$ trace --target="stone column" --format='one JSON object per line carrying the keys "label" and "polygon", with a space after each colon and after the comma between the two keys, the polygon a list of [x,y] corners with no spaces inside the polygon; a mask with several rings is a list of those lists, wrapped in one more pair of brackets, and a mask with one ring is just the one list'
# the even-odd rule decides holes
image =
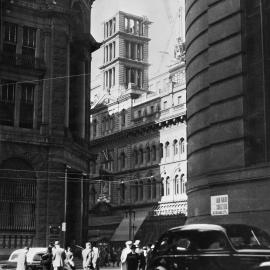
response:
{"label": "stone column", "polygon": [[85,138],[85,63],[83,60],[79,60],[81,61],[78,61],[78,72],[79,74],[77,82],[78,96],[77,104],[78,108],[77,118],[78,136],[82,138]]}
{"label": "stone column", "polygon": [[48,70],[43,81],[42,105],[42,116],[41,131],[40,129],[41,134],[44,134],[48,132],[49,115],[49,111],[50,85],[50,80],[47,80],[51,73],[50,71],[51,63],[51,50],[51,30],[49,29],[45,29],[44,34],[44,61],[46,66]]}

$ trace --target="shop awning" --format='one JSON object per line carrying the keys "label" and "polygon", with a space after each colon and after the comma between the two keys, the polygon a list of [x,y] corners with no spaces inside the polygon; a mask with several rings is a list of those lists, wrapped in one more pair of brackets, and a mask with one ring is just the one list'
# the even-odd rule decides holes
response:
{"label": "shop awning", "polygon": [[[125,241],[129,240],[129,227],[130,229],[129,217],[124,217],[112,236],[111,241]],[[135,217],[134,219],[132,215],[131,222],[132,220],[131,225],[132,235],[134,235],[135,236],[137,231],[138,231],[143,222],[146,218],[148,215],[148,211],[146,210],[139,210],[141,211],[136,210],[135,213]]]}

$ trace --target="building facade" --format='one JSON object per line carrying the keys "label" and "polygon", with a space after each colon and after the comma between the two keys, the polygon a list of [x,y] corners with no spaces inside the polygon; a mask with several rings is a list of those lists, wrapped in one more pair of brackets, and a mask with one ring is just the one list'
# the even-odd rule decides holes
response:
{"label": "building facade", "polygon": [[90,52],[96,50],[99,46],[90,34],[90,13],[92,1],[41,0],[21,1],[1,1],[0,79],[0,206],[0,243],[1,255],[6,250],[27,246],[44,246],[56,239],[66,243],[74,242],[81,243],[84,237],[84,226],[88,204],[85,176],[89,171],[89,163],[93,158],[89,151],[89,129],[90,71]]}
{"label": "building facade", "polygon": [[92,89],[91,132],[90,143],[91,149],[96,156],[96,161],[91,163],[91,174],[92,184],[89,191],[90,195],[89,210],[89,239],[104,240],[114,242],[122,242],[128,239],[139,238],[145,243],[155,241],[161,232],[174,225],[179,225],[184,223],[187,205],[185,189],[186,175],[186,112],[185,71],[184,62],[179,58],[165,73],[161,74],[150,80],[148,76],[148,30],[150,23],[147,18],[122,12],[118,12],[114,17],[104,23],[104,40],[103,45],[104,57],[101,69],[103,79],[101,84]]}
{"label": "building facade", "polygon": [[256,225],[269,231],[270,210],[268,200],[270,185],[269,174],[269,85],[268,74],[270,70],[269,61],[269,35],[267,31],[269,24],[269,3],[265,1],[214,1],[210,2],[188,0],[186,4],[187,86],[188,156],[188,201],[189,205],[188,222],[229,222]]}

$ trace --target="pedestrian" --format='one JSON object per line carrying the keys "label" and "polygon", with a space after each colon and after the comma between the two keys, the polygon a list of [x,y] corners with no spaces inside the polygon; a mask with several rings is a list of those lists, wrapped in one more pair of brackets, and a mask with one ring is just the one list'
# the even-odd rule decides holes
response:
{"label": "pedestrian", "polygon": [[43,270],[52,270],[52,256],[53,258],[52,251],[52,247],[53,246],[49,245],[46,251],[46,253],[42,255],[42,262]]}
{"label": "pedestrian", "polygon": [[145,258],[143,249],[142,249],[140,244],[140,240],[136,240],[134,243],[135,247],[135,252],[138,254],[140,263],[139,264],[139,270],[145,270],[146,262],[146,258]]}
{"label": "pedestrian", "polygon": [[131,252],[127,254],[127,258],[126,260],[127,266],[127,270],[135,270],[139,269],[140,261],[140,257],[136,251],[136,247],[137,246],[133,245],[131,247]]}
{"label": "pedestrian", "polygon": [[73,251],[72,253],[71,247],[68,246],[66,252],[66,258],[65,263],[67,270],[73,270],[75,269],[74,256]]}
{"label": "pedestrian", "polygon": [[64,269],[66,255],[65,257],[65,251],[64,249],[60,247],[60,243],[59,241],[55,241],[54,248],[52,250],[52,263],[54,270],[60,270]]}
{"label": "pedestrian", "polygon": [[94,241],[92,245],[93,245],[94,258],[95,256],[96,260],[96,270],[99,270],[100,260],[100,252],[98,246],[97,248],[97,243],[95,242]]}
{"label": "pedestrian", "polygon": [[124,244],[126,244],[126,247],[122,250],[120,259],[121,263],[121,270],[127,270],[127,266],[126,262],[127,256],[131,251],[132,241],[128,240],[130,241],[128,241]]}
{"label": "pedestrian", "polygon": [[114,267],[117,259],[117,254],[115,248],[116,247],[112,247],[110,251],[111,256],[110,254],[110,256],[112,264],[113,268]]}
{"label": "pedestrian", "polygon": [[27,254],[29,250],[29,248],[28,247],[24,247],[23,251],[18,255],[17,262],[17,266],[16,270],[26,270],[27,266]]}
{"label": "pedestrian", "polygon": [[82,251],[83,265],[83,269],[86,270],[90,270],[88,269],[95,270],[96,270],[97,265],[98,255],[96,251],[95,250],[94,251],[90,242],[87,242],[86,245],[85,249]]}

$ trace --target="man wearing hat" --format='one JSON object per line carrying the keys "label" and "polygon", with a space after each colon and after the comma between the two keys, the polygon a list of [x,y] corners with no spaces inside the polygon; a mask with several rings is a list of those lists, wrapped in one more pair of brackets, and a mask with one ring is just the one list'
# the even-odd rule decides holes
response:
{"label": "man wearing hat", "polygon": [[88,242],[84,245],[86,246],[84,250],[82,251],[83,265],[83,269],[86,270],[92,269],[96,269],[98,268],[98,264],[97,263],[99,255],[97,251],[93,249],[92,244],[89,242]]}
{"label": "man wearing hat", "polygon": [[121,270],[127,270],[127,264],[126,262],[127,256],[131,251],[132,241],[128,241],[125,243],[126,247],[122,250],[121,257]]}
{"label": "man wearing hat", "polygon": [[64,267],[65,255],[65,251],[64,249],[60,247],[60,245],[59,241],[55,241],[54,246],[54,248],[52,250],[52,263],[54,270],[62,270]]}
{"label": "man wearing hat", "polygon": [[138,255],[140,263],[139,264],[139,270],[145,270],[146,262],[146,258],[145,258],[143,249],[142,249],[140,244],[140,240],[135,240],[134,244],[136,248],[135,251]]}

